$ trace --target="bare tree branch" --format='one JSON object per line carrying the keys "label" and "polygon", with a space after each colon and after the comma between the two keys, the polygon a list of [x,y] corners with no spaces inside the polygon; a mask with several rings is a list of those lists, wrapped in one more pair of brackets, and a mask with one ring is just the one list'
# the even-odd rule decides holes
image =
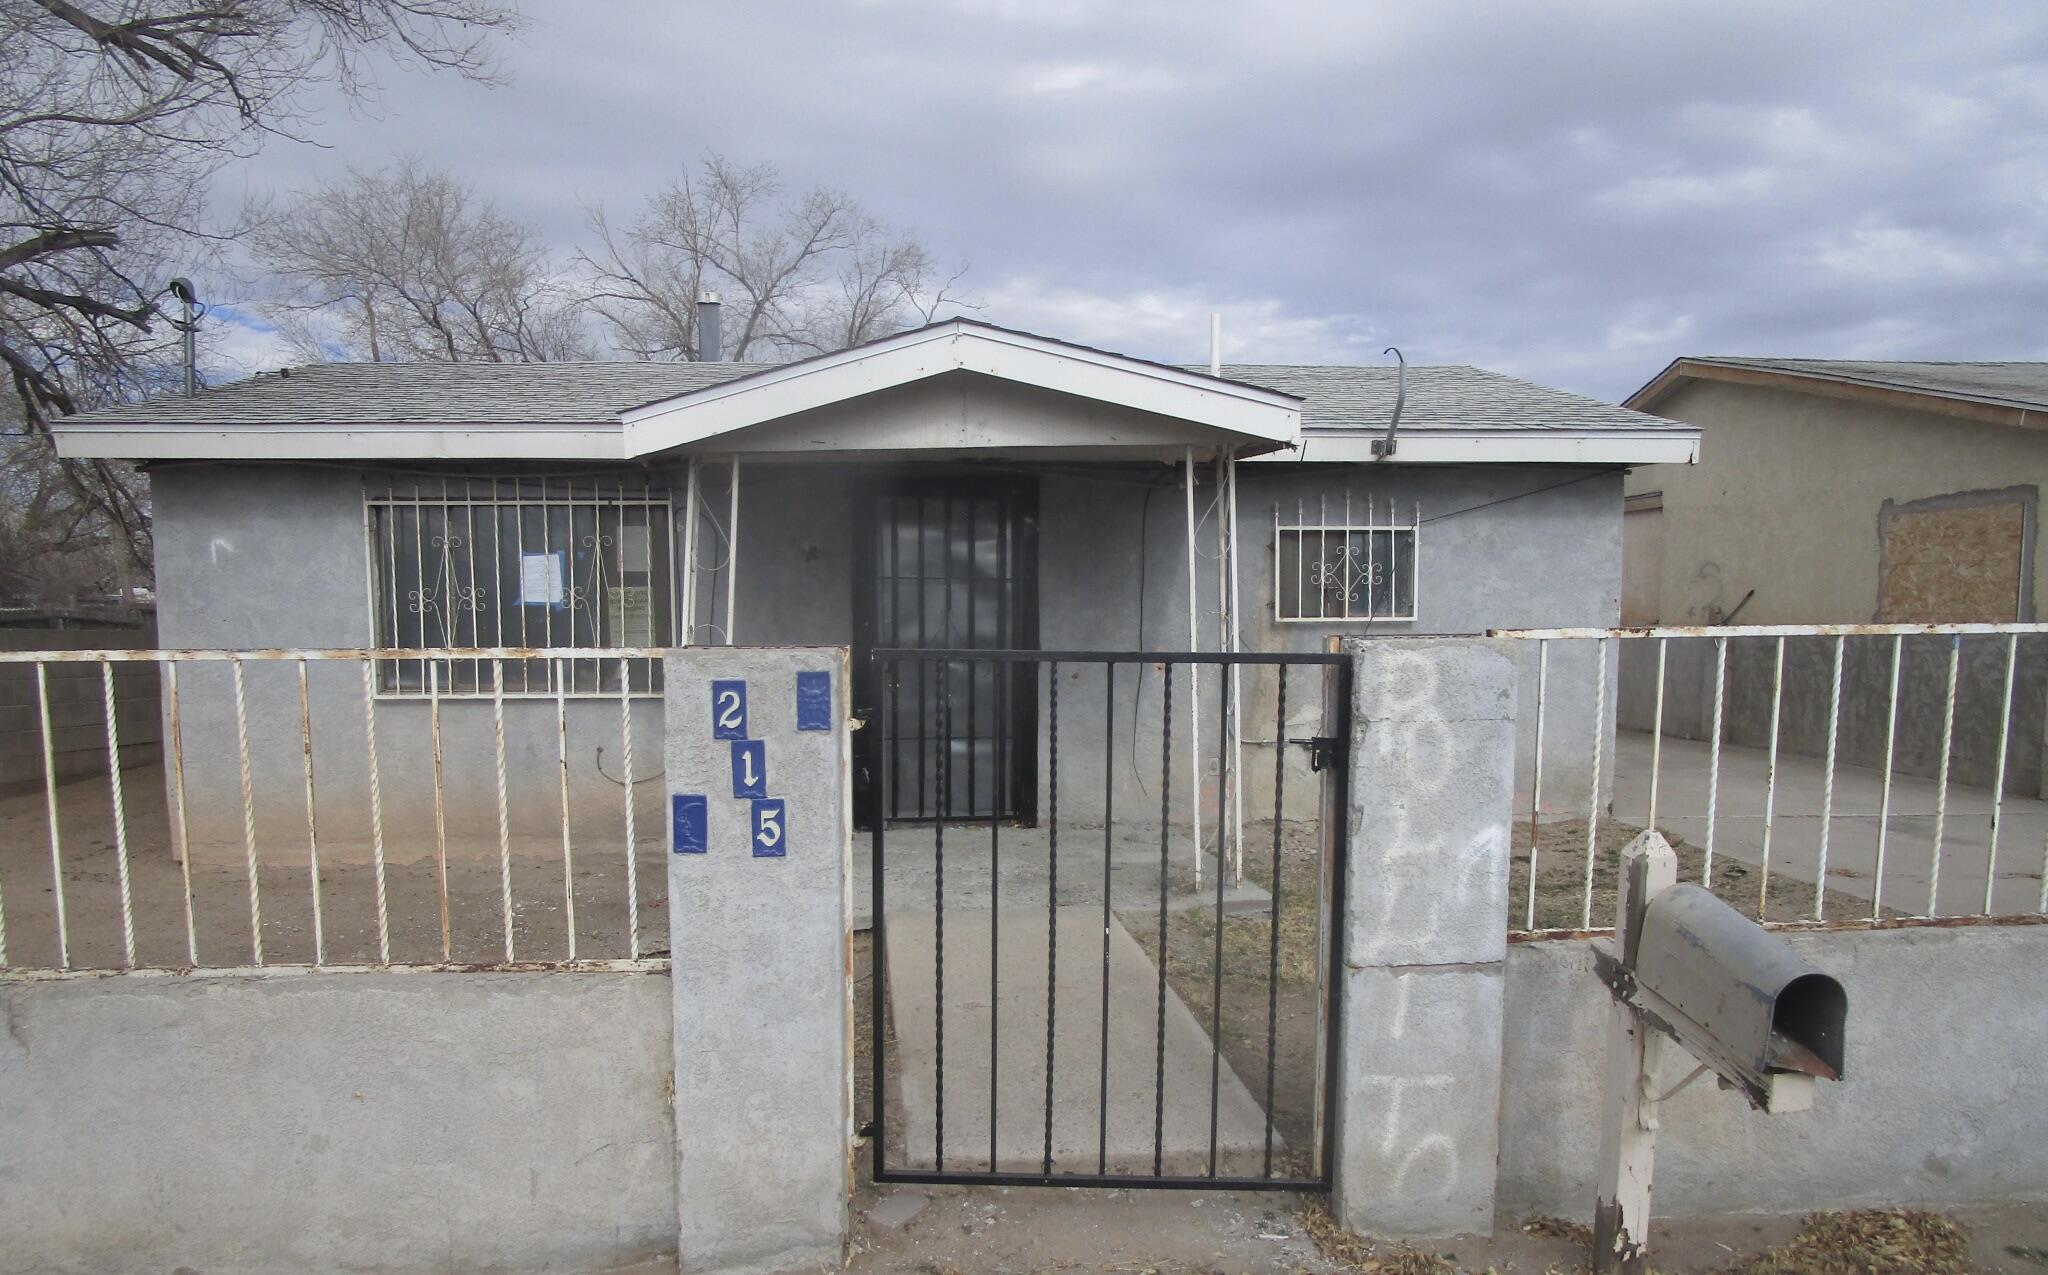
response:
{"label": "bare tree branch", "polygon": [[[629,228],[614,228],[601,207],[589,210],[589,226],[596,243],[577,258],[591,280],[586,300],[620,350],[642,359],[788,358],[844,347],[930,320],[942,306],[974,309],[949,293],[965,267],[934,288],[930,253],[914,236],[889,229],[847,194],[820,188],[791,199],[772,165],[742,166],[715,153],[656,193]],[[697,300],[706,289],[720,292],[728,317],[724,351],[697,351]]]}
{"label": "bare tree branch", "polygon": [[[0,355],[27,433],[46,436],[51,418],[138,395],[162,383],[178,339],[155,321],[167,278],[204,272],[224,231],[206,215],[207,180],[224,164],[254,151],[266,137],[303,134],[302,91],[322,82],[360,93],[370,58],[450,70],[478,80],[494,80],[493,39],[519,24],[510,0],[0,0]],[[134,567],[146,571],[150,552],[146,490],[131,469],[103,462],[62,462],[48,459],[76,503],[99,520],[87,534],[111,534],[127,545]]]}
{"label": "bare tree branch", "polygon": [[275,276],[284,291],[266,308],[308,357],[412,361],[547,361],[591,357],[581,318],[579,298],[555,270],[534,230],[506,218],[455,179],[408,158],[381,172],[350,171],[337,181],[300,194],[283,211],[271,211],[249,238],[256,256]]}

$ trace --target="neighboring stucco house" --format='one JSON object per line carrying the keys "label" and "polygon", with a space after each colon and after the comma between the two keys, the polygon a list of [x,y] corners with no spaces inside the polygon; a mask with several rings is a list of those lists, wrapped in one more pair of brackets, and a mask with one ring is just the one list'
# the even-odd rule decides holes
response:
{"label": "neighboring stucco house", "polygon": [[[1710,448],[1702,464],[1639,467],[1628,476],[1623,623],[1679,625],[2033,621],[2042,586],[2039,498],[2048,481],[2048,362],[1906,362],[1683,356],[1629,397],[1626,406],[1701,427]],[[1964,643],[1955,774],[1967,783],[1989,784],[2006,660],[2003,640]],[[1931,775],[1938,756],[1948,639],[1931,637],[1906,644],[1898,746],[1903,769]],[[1870,765],[1882,758],[1890,652],[1867,640],[1850,644],[1845,672],[1845,758]],[[2019,792],[2037,791],[2042,755],[2044,662],[2031,637],[2019,644],[2007,777]],[[1822,746],[1831,651],[1811,640],[1787,650],[1786,746],[1816,752]],[[1731,739],[1762,743],[1768,706],[1762,646],[1748,644],[1745,667],[1731,670]],[[1667,727],[1697,736],[1705,677],[1700,647],[1672,648]],[[1624,672],[1623,724],[1646,726],[1651,698],[1633,665]]]}
{"label": "neighboring stucco house", "polygon": [[2032,620],[2042,580],[2038,499],[2048,480],[2048,363],[1889,362],[1683,357],[1629,397],[1626,406],[1701,427],[1713,441],[1712,454],[1696,466],[1646,466],[1627,479],[1632,588],[1623,605],[1631,623],[1721,624],[1739,606],[1740,623],[1948,622]]}
{"label": "neighboring stucco house", "polygon": [[[1468,367],[1411,367],[1393,454],[1383,457],[1400,375],[1393,367],[1168,366],[958,319],[797,363],[318,364],[62,422],[63,453],[147,461],[153,484],[161,644],[184,648],[813,644],[876,645],[1163,651],[1188,649],[1191,575],[1196,646],[1219,650],[1219,562],[1235,566],[1241,650],[1318,650],[1335,634],[1473,633],[1505,626],[1613,625],[1618,615],[1624,468],[1695,459],[1697,429]],[[384,771],[426,767],[428,699],[439,697],[452,758],[450,828],[489,841],[487,666],[394,659],[375,666],[373,694]],[[556,691],[568,701],[571,771],[579,796],[617,803],[619,700],[618,664],[529,661],[507,664],[513,784],[553,784]],[[1036,818],[1043,718],[1025,711],[958,723],[948,746],[962,775],[983,776],[972,813],[985,816],[996,755],[1009,773],[1005,814]],[[323,819],[359,817],[365,696],[354,669],[314,669]],[[192,670],[184,718],[194,783],[217,794],[194,844],[239,844],[230,695]],[[278,828],[303,817],[297,801],[297,686],[251,678],[260,788],[282,791]],[[1155,750],[1159,671],[1143,665],[1115,706],[1116,749]],[[1063,735],[1063,792],[1101,786],[1102,731]],[[639,778],[657,756],[656,665],[632,670]],[[1591,729],[1591,703],[1559,690],[1547,709],[1553,730]],[[1576,750],[1557,749],[1555,794],[1585,793]],[[1079,684],[1062,712],[1101,722],[1101,693]],[[1557,686],[1591,686],[1590,667],[1551,670]],[[1274,705],[1252,701],[1243,713],[1269,736]],[[1313,726],[1319,705],[1290,701],[1290,720]],[[1111,783],[1142,783],[1137,765],[1117,765]],[[930,723],[930,705],[911,706],[902,721]]]}

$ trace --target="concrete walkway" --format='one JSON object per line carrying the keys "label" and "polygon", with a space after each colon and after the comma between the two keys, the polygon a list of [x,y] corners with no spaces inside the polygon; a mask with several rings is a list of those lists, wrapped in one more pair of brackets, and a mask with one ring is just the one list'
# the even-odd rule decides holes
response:
{"label": "concrete walkway", "polygon": [[[1108,1172],[1151,1173],[1155,1141],[1155,1066],[1165,1069],[1158,1139],[1166,1173],[1205,1174],[1210,1146],[1212,1049],[1210,1037],[1169,985],[1161,1036],[1157,967],[1113,916],[1109,924],[1108,1035],[1104,1051],[1103,923],[1098,857],[1095,904],[1060,906],[1054,913],[1054,963],[1047,970],[1048,917],[1045,908],[954,908],[950,850],[947,910],[944,917],[944,1164],[947,1169],[1038,1172],[1043,1162],[1046,1132],[1048,973],[1054,978],[1051,1164],[1054,1172],[1095,1172],[1104,1151]],[[935,915],[891,906],[884,929],[905,1145],[888,1148],[892,1166],[934,1168],[940,1110]],[[1266,1116],[1226,1060],[1220,1062],[1215,1118],[1219,1173],[1257,1174],[1263,1164]],[[991,931],[1001,942],[991,960]]]}
{"label": "concrete walkway", "polygon": [[[1050,828],[1001,827],[993,857],[989,826],[949,824],[943,832],[946,908],[988,909],[992,896],[1002,907],[1038,908],[1041,928],[1048,899],[1053,848]],[[1160,883],[1160,838],[1157,825],[1135,820],[1114,825],[1106,846],[1101,825],[1061,825],[1057,843],[1059,905],[1100,905],[1104,889],[1104,860],[1109,860],[1109,894],[1116,909],[1157,909]],[[886,833],[886,908],[931,911],[937,882],[938,846],[931,825],[891,826]],[[1203,853],[1203,890],[1195,890],[1192,839],[1186,828],[1175,828],[1168,839],[1168,880],[1169,908],[1214,907],[1213,850]],[[853,907],[855,930],[870,928],[873,842],[867,832],[856,832],[853,843]],[[1265,890],[1248,880],[1225,885],[1225,911],[1264,911],[1271,901]],[[1246,824],[1245,851],[1255,864],[1270,855],[1271,824]],[[1310,836],[1310,825],[1288,825],[1292,836]],[[999,858],[1000,876],[990,867]]]}
{"label": "concrete walkway", "polygon": [[[1992,801],[1989,790],[1949,785],[1937,875],[1934,870],[1936,784],[1930,779],[1894,774],[1890,799],[1882,887],[1882,905],[1910,915],[1976,914],[1983,911]],[[1866,899],[1877,897],[1876,862],[1884,779],[1881,769],[1840,765],[1836,773],[1828,841],[1828,888]],[[1770,872],[1812,883],[1818,867],[1825,770],[1823,759],[1780,753],[1770,836]],[[2039,909],[2045,841],[2048,837],[2048,802],[2007,795],[2002,804],[1990,911],[1994,914],[2030,913]],[[1765,750],[1723,745],[1714,833],[1714,856],[1761,865],[1768,754]],[[1710,745],[1666,736],[1661,749],[1656,822],[1663,830],[1697,845],[1705,845]],[[1652,738],[1647,732],[1619,732],[1613,795],[1615,817],[1628,823],[1644,823],[1649,804]],[[1930,908],[1930,881],[1939,887]]]}

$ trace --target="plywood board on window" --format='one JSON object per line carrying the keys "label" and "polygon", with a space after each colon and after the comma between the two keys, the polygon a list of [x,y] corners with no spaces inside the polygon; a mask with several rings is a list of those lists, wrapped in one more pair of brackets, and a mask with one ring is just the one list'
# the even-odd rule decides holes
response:
{"label": "plywood board on window", "polygon": [[2029,519],[2027,503],[2017,501],[1888,510],[1881,521],[1883,567],[1878,616],[1882,622],[1931,623],[2012,621],[2020,616],[2022,573]]}

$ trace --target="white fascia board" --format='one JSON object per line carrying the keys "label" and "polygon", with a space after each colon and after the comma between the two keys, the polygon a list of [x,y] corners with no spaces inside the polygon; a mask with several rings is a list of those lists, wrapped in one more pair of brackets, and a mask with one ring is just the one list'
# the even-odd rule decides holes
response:
{"label": "white fascia board", "polygon": [[1291,396],[1019,334],[963,325],[930,329],[700,390],[623,412],[625,456],[636,457],[710,439],[741,429],[956,370],[962,370],[1168,416],[1271,443],[1290,444],[1299,436],[1300,401]]}
{"label": "white fascia board", "polygon": [[53,430],[59,454],[65,457],[155,460],[162,459],[283,460],[541,459],[622,460],[618,426],[526,428],[500,425],[417,425],[129,424],[58,424]]}
{"label": "white fascia board", "polygon": [[1693,464],[1699,461],[1700,433],[1693,431],[1624,431],[1602,429],[1575,431],[1550,430],[1401,433],[1397,438],[1395,455],[1382,463],[1372,454],[1372,446],[1385,432],[1326,434],[1309,431],[1295,450],[1247,458],[1247,463],[1519,464],[1589,464],[1612,465]]}

